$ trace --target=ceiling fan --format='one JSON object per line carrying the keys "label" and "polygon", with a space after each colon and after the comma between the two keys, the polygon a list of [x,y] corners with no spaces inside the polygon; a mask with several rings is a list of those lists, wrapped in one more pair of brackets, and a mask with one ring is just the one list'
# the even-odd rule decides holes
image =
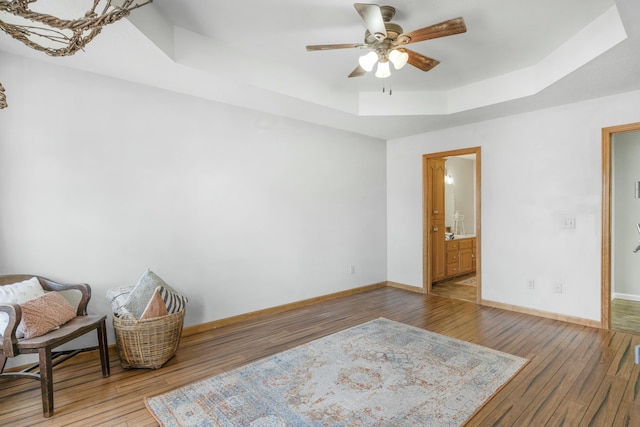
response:
{"label": "ceiling fan", "polygon": [[395,8],[391,6],[359,3],[355,3],[354,6],[367,27],[363,43],[311,45],[306,46],[307,51],[316,51],[351,48],[368,49],[369,53],[359,58],[359,64],[348,77],[359,77],[372,70],[376,63],[378,63],[376,77],[385,78],[391,76],[389,61],[393,64],[396,69],[400,69],[407,63],[425,72],[430,70],[440,63],[439,61],[403,47],[408,44],[466,32],[466,26],[462,17],[449,20],[413,31],[404,34],[402,27],[391,22],[396,12]]}

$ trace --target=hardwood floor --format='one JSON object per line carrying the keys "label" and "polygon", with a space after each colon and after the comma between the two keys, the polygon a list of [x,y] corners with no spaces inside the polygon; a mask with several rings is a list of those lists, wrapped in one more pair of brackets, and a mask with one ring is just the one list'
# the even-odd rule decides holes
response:
{"label": "hardwood floor", "polygon": [[478,305],[465,301],[415,293],[386,286],[379,289],[336,299],[183,337],[178,354],[159,370],[123,370],[114,351],[111,358],[111,378],[102,379],[97,353],[90,353],[63,363],[54,369],[55,415],[49,419],[42,418],[39,384],[35,381],[19,380],[0,380],[0,425],[35,426],[151,426],[157,425],[144,406],[143,397],[155,395],[245,364],[249,362],[375,318],[384,317],[530,359],[530,363],[468,422],[467,426],[640,426],[640,366],[634,363],[634,346],[640,344],[640,336],[620,332],[608,331]]}
{"label": "hardwood floor", "polygon": [[618,331],[634,333],[640,333],[640,302],[621,299],[614,299],[611,303],[611,328]]}
{"label": "hardwood floor", "polygon": [[432,284],[432,293],[437,295],[469,301],[475,302],[477,299],[477,288],[475,285],[461,284],[457,283],[476,277],[474,272],[473,274],[459,277],[449,280]]}

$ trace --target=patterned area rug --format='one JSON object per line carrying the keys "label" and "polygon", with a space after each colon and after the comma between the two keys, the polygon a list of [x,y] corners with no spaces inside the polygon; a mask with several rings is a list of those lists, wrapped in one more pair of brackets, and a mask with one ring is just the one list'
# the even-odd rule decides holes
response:
{"label": "patterned area rug", "polygon": [[491,397],[527,363],[525,359],[386,319],[380,318],[285,351],[211,378],[145,400],[148,409],[162,426],[240,426],[244,427],[311,426],[461,426]]}
{"label": "patterned area rug", "polygon": [[474,277],[471,278],[459,281],[456,281],[455,284],[471,286],[476,286],[476,278]]}

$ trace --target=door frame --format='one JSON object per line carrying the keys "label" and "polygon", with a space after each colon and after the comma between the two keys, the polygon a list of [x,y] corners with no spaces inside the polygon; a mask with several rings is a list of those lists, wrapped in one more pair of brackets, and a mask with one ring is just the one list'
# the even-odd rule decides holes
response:
{"label": "door frame", "polygon": [[478,303],[482,302],[481,279],[481,205],[481,147],[477,146],[467,148],[435,153],[424,154],[422,157],[423,167],[423,205],[422,209],[423,217],[423,293],[432,294],[431,268],[431,260],[432,254],[431,249],[429,232],[431,229],[431,215],[429,215],[427,210],[428,200],[427,188],[429,188],[429,179],[427,167],[427,160],[432,158],[451,157],[471,154],[475,154],[475,176],[476,180],[475,185],[475,194],[476,198],[475,203],[476,215],[475,219],[476,243],[476,280],[477,284],[476,301]]}
{"label": "door frame", "polygon": [[611,329],[611,315],[610,311],[611,301],[611,246],[612,232],[611,228],[612,220],[611,216],[612,202],[612,190],[611,192],[613,166],[612,165],[612,149],[613,135],[618,134],[636,131],[640,131],[640,122],[603,128],[602,133],[602,241],[601,245],[602,249],[601,262],[601,327],[604,329]]}

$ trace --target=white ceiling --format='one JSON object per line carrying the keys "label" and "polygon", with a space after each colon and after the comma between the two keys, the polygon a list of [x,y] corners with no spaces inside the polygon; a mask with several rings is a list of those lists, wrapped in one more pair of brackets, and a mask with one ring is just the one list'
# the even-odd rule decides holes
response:
{"label": "white ceiling", "polygon": [[[309,52],[304,47],[309,44],[362,43],[365,27],[351,2],[339,0],[216,1],[206,0],[156,0],[133,12],[129,22],[121,21],[108,27],[80,53],[71,58],[50,58],[0,34],[0,50],[7,52],[200,97],[381,138],[390,139],[576,101],[640,89],[640,2],[636,0],[392,0],[397,12],[393,20],[407,32],[456,17],[465,17],[467,33],[412,44],[407,47],[442,62],[427,74],[411,66],[395,71],[390,79],[380,80],[370,73],[360,78],[347,78],[364,51],[356,49]],[[8,96],[19,89],[19,82],[5,82]]]}

